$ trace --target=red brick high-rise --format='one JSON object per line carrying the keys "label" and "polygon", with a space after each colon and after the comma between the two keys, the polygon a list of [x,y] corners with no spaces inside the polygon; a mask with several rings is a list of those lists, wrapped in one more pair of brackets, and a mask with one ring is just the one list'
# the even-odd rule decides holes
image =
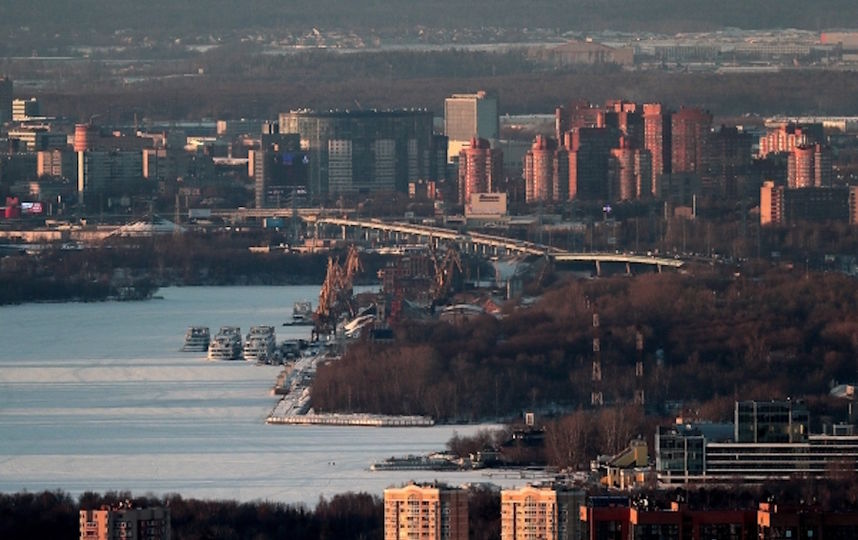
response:
{"label": "red brick high-rise", "polygon": [[653,195],[657,195],[659,190],[658,181],[661,174],[670,174],[671,170],[671,114],[664,106],[658,103],[643,104],[644,142],[643,147],[651,153],[652,173],[651,189]]}
{"label": "red brick high-rise", "polygon": [[672,150],[671,173],[694,173],[700,170],[704,137],[710,130],[712,122],[712,115],[707,111],[697,108],[682,108],[677,112],[673,114],[671,120],[671,146]]}
{"label": "red brick high-rise", "polygon": [[527,202],[540,201],[563,201],[569,199],[569,164],[568,153],[564,147],[558,146],[557,141],[538,135],[525,156],[524,172],[526,195]]}
{"label": "red brick high-rise", "polygon": [[832,177],[832,162],[830,152],[827,147],[818,144],[814,145],[804,145],[793,148],[788,157],[787,184],[789,188],[822,187],[831,185]]}
{"label": "red brick high-rise", "polygon": [[651,196],[651,155],[649,151],[644,149],[634,148],[628,138],[621,137],[617,148],[611,150],[609,173],[609,201],[626,201]]}
{"label": "red brick high-rise", "polygon": [[503,173],[503,155],[501,149],[492,149],[489,140],[473,137],[469,145],[461,150],[459,154],[459,203],[464,204],[469,200],[472,193],[482,193],[489,192],[502,181]]}
{"label": "red brick high-rise", "polygon": [[580,100],[572,103],[567,107],[558,107],[555,111],[555,138],[559,141],[563,140],[564,135],[571,130],[578,128],[586,128],[603,127],[603,109],[593,105],[585,100]]}
{"label": "red brick high-rise", "polygon": [[620,131],[626,139],[627,143],[630,148],[640,148],[644,147],[644,122],[638,105],[634,103],[620,100],[611,100],[606,103],[605,110],[601,113],[600,118],[599,127],[607,127],[616,129]]}

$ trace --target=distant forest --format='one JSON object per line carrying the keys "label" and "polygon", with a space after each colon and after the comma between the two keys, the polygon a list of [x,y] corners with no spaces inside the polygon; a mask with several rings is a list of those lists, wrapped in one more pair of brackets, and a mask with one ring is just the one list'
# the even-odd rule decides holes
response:
{"label": "distant forest", "polygon": [[250,0],[239,2],[228,0],[187,0],[183,2],[168,0],[81,0],[73,3],[57,0],[33,0],[29,2],[0,2],[0,31],[13,31],[25,26],[47,34],[58,32],[83,36],[123,29],[150,32],[154,35],[191,35],[251,28],[291,29],[340,28],[360,31],[371,29],[385,34],[419,26],[437,28],[502,27],[513,28],[536,27],[571,30],[607,29],[670,32],[706,30],[722,27],[757,28],[793,27],[814,30],[858,25],[858,14],[851,0],[761,0],[750,2],[746,0],[637,0],[421,0],[318,0],[314,1]]}
{"label": "distant forest", "polygon": [[[319,58],[320,64],[315,67],[285,66],[290,69],[277,71],[278,62],[256,66],[257,77],[251,79],[218,73],[202,78],[176,78],[131,86],[92,83],[80,87],[36,92],[46,114],[67,116],[84,120],[97,113],[103,122],[131,122],[135,118],[172,119],[227,118],[276,118],[277,113],[296,108],[374,108],[425,107],[440,115],[443,110],[443,99],[452,93],[485,89],[499,92],[501,114],[552,113],[555,107],[581,98],[598,104],[608,99],[663,102],[672,107],[691,105],[707,108],[717,116],[751,114],[810,114],[849,115],[858,109],[858,73],[841,71],[791,70],[775,73],[745,74],[685,73],[650,71],[631,72],[602,68],[550,72],[529,70],[491,74],[493,56],[485,56],[479,69],[470,74],[403,74],[388,68],[376,73],[358,57]],[[442,60],[439,54],[402,56],[428,70]],[[224,63],[218,71],[229,65],[238,73],[248,65]],[[353,62],[347,71],[336,72],[346,60]],[[339,73],[339,78],[332,80],[330,73]]]}

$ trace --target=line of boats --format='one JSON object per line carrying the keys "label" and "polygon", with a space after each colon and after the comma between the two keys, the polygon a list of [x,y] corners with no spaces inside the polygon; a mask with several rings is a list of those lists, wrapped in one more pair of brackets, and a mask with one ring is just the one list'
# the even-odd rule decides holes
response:
{"label": "line of boats", "polygon": [[[297,357],[306,344],[303,340],[287,340],[278,345],[273,326],[260,325],[252,327],[243,340],[240,328],[235,326],[222,326],[212,338],[209,327],[201,326],[191,326],[186,332],[183,345],[180,350],[184,352],[206,352],[209,360],[243,360],[266,364],[279,364],[286,360]],[[308,301],[299,301],[294,304],[290,321],[285,322],[283,326],[302,325],[313,325],[312,303]]]}
{"label": "line of boats", "polygon": [[191,326],[186,332],[183,345],[180,350],[184,352],[206,352],[208,360],[242,360],[264,364],[279,364],[296,357],[300,354],[302,349],[307,347],[307,340],[288,340],[278,344],[276,339],[274,327],[265,325],[252,326],[247,334],[242,338],[240,327],[230,326],[222,326],[212,338],[208,327],[198,326]]}

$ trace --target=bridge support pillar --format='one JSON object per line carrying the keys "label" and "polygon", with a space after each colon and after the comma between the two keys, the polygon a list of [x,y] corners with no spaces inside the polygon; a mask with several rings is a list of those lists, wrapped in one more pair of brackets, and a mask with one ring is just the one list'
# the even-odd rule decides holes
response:
{"label": "bridge support pillar", "polygon": [[657,271],[658,273],[662,273],[662,265],[658,264],[657,265]]}
{"label": "bridge support pillar", "polygon": [[601,265],[599,259],[595,260],[596,275],[599,277],[601,276]]}
{"label": "bridge support pillar", "polygon": [[347,238],[347,228],[346,226],[342,226],[341,229],[341,237],[344,242]]}
{"label": "bridge support pillar", "polygon": [[627,275],[631,275],[631,270],[629,261],[628,263],[627,261],[625,265],[626,267],[626,273]]}

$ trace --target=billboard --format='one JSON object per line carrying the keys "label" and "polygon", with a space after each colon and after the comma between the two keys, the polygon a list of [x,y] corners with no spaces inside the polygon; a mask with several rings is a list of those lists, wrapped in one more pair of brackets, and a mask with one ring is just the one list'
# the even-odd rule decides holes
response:
{"label": "billboard", "polygon": [[497,218],[507,214],[507,193],[472,193],[469,200],[465,206],[465,216],[471,218]]}
{"label": "billboard", "polygon": [[21,211],[22,215],[40,215],[44,213],[44,208],[42,202],[20,202]]}

